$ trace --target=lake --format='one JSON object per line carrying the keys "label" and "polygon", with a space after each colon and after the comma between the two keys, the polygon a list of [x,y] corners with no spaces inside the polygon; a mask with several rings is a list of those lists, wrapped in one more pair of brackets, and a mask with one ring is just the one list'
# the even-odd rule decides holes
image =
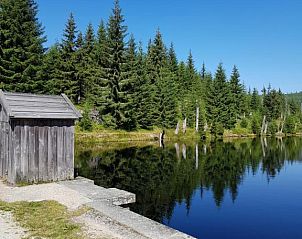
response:
{"label": "lake", "polygon": [[281,239],[302,238],[302,137],[286,138],[247,139],[209,142],[184,142],[168,143],[162,148],[155,144],[117,145],[115,143],[99,145],[76,145],[76,165],[79,175],[95,180],[95,184],[105,187],[114,187],[132,192],[137,195],[137,203],[129,205],[131,210],[152,219],[198,238],[212,239],[233,238],[231,239],[268,238]]}

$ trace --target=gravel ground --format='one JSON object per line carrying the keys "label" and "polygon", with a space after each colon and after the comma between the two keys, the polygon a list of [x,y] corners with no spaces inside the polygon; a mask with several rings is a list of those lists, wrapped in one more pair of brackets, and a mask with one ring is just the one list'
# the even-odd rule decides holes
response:
{"label": "gravel ground", "polygon": [[[35,201],[54,200],[66,206],[70,210],[74,210],[92,201],[89,198],[85,197],[78,192],[62,185],[55,183],[43,184],[20,187],[10,187],[0,181],[0,199],[7,202],[26,201]],[[130,236],[137,234],[132,232],[124,226],[120,225],[106,217],[92,213],[88,213],[74,219],[75,222],[81,224],[84,232],[89,239],[117,239],[136,238],[140,239],[145,237],[135,236]],[[25,235],[24,230],[15,223],[10,213],[0,211],[0,239],[20,239]]]}
{"label": "gravel ground", "polygon": [[0,238],[3,239],[19,239],[23,238],[26,234],[25,230],[20,227],[17,223],[15,223],[11,213],[7,212],[4,212],[0,211]]}
{"label": "gravel ground", "polygon": [[33,185],[21,187],[10,187],[6,185],[0,181],[0,199],[7,202],[26,201],[37,201],[52,200],[56,201],[65,206],[70,210],[74,210],[82,206],[87,203],[91,202],[90,199],[83,196],[78,192],[56,183],[41,184],[37,185]]}

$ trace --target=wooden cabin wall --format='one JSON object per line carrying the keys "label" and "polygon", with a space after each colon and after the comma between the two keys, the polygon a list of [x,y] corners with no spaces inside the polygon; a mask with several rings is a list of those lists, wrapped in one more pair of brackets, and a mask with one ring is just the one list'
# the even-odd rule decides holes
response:
{"label": "wooden cabin wall", "polygon": [[20,119],[18,120],[11,120],[11,126],[12,130],[11,135],[12,138],[10,147],[12,148],[10,156],[9,175],[8,180],[10,183],[27,182],[45,182],[70,179],[73,179],[74,175],[74,120],[42,120]]}
{"label": "wooden cabin wall", "polygon": [[9,147],[8,146],[8,142],[9,132],[10,128],[8,123],[9,119],[7,114],[1,104],[0,105],[0,177],[6,179],[6,175],[8,167],[8,158],[9,153],[8,151]]}
{"label": "wooden cabin wall", "polygon": [[0,177],[4,179],[6,179],[8,167],[9,153],[9,136],[10,128],[8,123],[0,121]]}

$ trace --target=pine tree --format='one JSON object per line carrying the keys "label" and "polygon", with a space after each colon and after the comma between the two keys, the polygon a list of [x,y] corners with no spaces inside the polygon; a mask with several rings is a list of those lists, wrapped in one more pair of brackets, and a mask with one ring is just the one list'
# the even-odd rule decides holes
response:
{"label": "pine tree", "polygon": [[148,89],[150,98],[148,99],[150,107],[148,110],[150,115],[150,119],[152,120],[152,125],[161,126],[162,124],[160,114],[161,103],[160,96],[160,83],[161,78],[160,73],[163,67],[167,67],[168,63],[166,51],[166,48],[163,42],[162,36],[159,30],[157,30],[156,35],[152,43],[149,42],[146,63],[147,82],[149,82],[149,87]]}
{"label": "pine tree", "polygon": [[204,80],[206,75],[206,69],[204,61],[202,65],[201,76],[202,80]]}
{"label": "pine tree", "polygon": [[230,125],[231,127],[235,125],[237,119],[238,119],[240,115],[244,113],[244,90],[243,86],[240,82],[240,75],[238,70],[236,66],[234,66],[229,84],[230,94],[230,100],[228,108],[229,109],[230,117]]}
{"label": "pine tree", "polygon": [[222,63],[220,63],[217,68],[214,80],[209,90],[208,91],[207,104],[208,118],[209,118],[212,125],[222,124],[224,128],[228,128],[232,127],[232,123],[230,120],[230,109],[228,108],[230,101],[230,93],[228,83],[226,80],[225,70],[223,68]]}
{"label": "pine tree", "polygon": [[62,60],[61,57],[61,51],[59,43],[56,43],[47,51],[44,57],[43,67],[42,74],[42,78],[45,79],[45,85],[44,89],[45,90],[40,93],[51,94],[58,94],[61,93],[57,91],[57,83],[60,81],[61,75],[60,69]]}
{"label": "pine tree", "polygon": [[125,46],[124,39],[127,31],[127,27],[123,25],[124,20],[118,0],[116,0],[112,15],[110,16],[108,24],[108,46],[107,50],[108,56],[108,64],[106,70],[106,77],[108,80],[110,92],[108,109],[113,121],[113,125],[117,128],[127,129],[130,123],[131,119],[127,117],[126,110],[129,103],[127,95],[127,87],[126,87],[129,83],[129,79],[127,79],[127,73],[123,67],[126,61],[125,56]]}
{"label": "pine tree", "polygon": [[79,102],[79,85],[77,81],[77,67],[76,69],[77,57],[76,53],[77,47],[77,33],[76,24],[72,13],[70,16],[65,27],[62,43],[60,45],[60,64],[58,68],[58,74],[53,83],[54,88],[53,91],[56,94],[64,93],[74,102]]}
{"label": "pine tree", "polygon": [[175,52],[173,43],[171,43],[171,45],[169,49],[168,58],[168,62],[170,71],[174,74],[177,74],[178,68],[178,62],[177,57]]}
{"label": "pine tree", "polygon": [[258,91],[255,87],[253,90],[253,92],[251,98],[251,102],[250,106],[251,110],[255,112],[255,111],[260,110],[261,104],[260,100],[261,101],[260,97],[258,93]]}
{"label": "pine tree", "polygon": [[89,95],[89,101],[98,108],[101,114],[107,114],[106,110],[109,110],[108,104],[109,92],[110,92],[108,83],[108,79],[106,78],[107,56],[108,55],[107,50],[107,46],[108,38],[106,29],[105,25],[103,21],[101,21],[98,30],[97,38],[94,46],[93,55],[94,69],[93,67],[94,72],[92,75],[92,80],[91,82],[93,90],[87,94]]}
{"label": "pine tree", "polygon": [[93,77],[95,70],[94,71],[95,63],[93,57],[93,53],[95,42],[94,30],[90,23],[87,28],[86,33],[83,40],[83,36],[80,32],[76,43],[76,54],[75,52],[76,59],[76,70],[77,94],[77,103],[81,103],[85,98],[89,99],[89,94],[94,91]]}
{"label": "pine tree", "polygon": [[138,78],[136,83],[135,104],[134,106],[136,110],[137,108],[136,115],[136,120],[138,124],[139,127],[145,129],[150,129],[154,124],[153,125],[154,120],[152,116],[153,111],[151,110],[153,106],[152,103],[153,102],[152,91],[149,86],[154,86],[154,84],[152,85],[147,75],[146,68],[147,70],[146,63],[146,57],[143,52],[142,45],[143,44],[140,44],[137,56],[137,73],[139,77]]}
{"label": "pine tree", "polygon": [[9,91],[32,92],[39,92],[43,91],[44,82],[41,76],[42,65],[44,49],[42,45],[46,40],[43,36],[43,29],[37,18],[38,6],[33,0],[1,0],[0,3],[0,78],[0,84],[4,89]]}
{"label": "pine tree", "polygon": [[158,83],[159,91],[159,100],[160,98],[159,109],[160,114],[159,117],[159,126],[163,127],[164,128],[173,128],[177,123],[177,107],[175,92],[176,85],[175,84],[175,75],[167,68],[161,68],[160,77],[160,79]]}

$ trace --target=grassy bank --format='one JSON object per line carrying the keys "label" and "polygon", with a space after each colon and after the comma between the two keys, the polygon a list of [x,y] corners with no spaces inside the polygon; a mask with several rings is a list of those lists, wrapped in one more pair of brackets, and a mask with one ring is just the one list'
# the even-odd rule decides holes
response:
{"label": "grassy bank", "polygon": [[[106,129],[94,130],[91,132],[84,132],[77,128],[76,129],[76,142],[87,143],[91,142],[95,143],[118,142],[122,143],[123,142],[134,142],[145,141],[154,142],[159,140],[159,136],[162,131],[161,129],[145,130],[131,131],[131,132],[119,130],[110,130]],[[170,129],[165,131],[165,140],[171,141],[174,140],[195,140],[200,139],[200,135],[192,129],[188,129],[184,135],[181,131],[178,135],[175,135],[174,130]]]}
{"label": "grassy bank", "polygon": [[69,212],[64,206],[54,201],[32,202],[21,202],[9,203],[0,201],[0,211],[7,211],[13,214],[14,218],[20,225],[22,227],[28,231],[27,238],[40,238],[63,239],[67,238],[70,239],[81,239],[85,237],[81,234],[81,226],[72,222],[72,218],[78,216],[84,212],[85,209],[73,212]]}
{"label": "grassy bank", "polygon": [[[159,142],[159,136],[163,129],[158,129],[158,128],[151,130],[125,131],[120,130],[100,129],[94,130],[90,132],[81,131],[78,126],[76,129],[76,141],[84,146],[88,144],[104,143],[117,142],[115,143],[126,144],[130,142],[133,143],[140,144],[148,142],[150,143]],[[194,129],[188,129],[185,134],[181,131],[177,136],[174,129],[170,129],[165,131],[165,141],[171,141],[175,142],[193,140],[200,140],[202,137],[200,133],[196,133]],[[237,128],[232,130],[224,130],[223,135],[217,137],[220,138],[254,138],[258,136],[247,129],[239,129]],[[288,134],[281,133],[273,135],[269,134],[265,135],[268,137],[273,136],[279,137],[292,136],[301,136],[302,133]],[[214,136],[210,135],[208,132],[205,136],[207,140],[211,140]]]}

